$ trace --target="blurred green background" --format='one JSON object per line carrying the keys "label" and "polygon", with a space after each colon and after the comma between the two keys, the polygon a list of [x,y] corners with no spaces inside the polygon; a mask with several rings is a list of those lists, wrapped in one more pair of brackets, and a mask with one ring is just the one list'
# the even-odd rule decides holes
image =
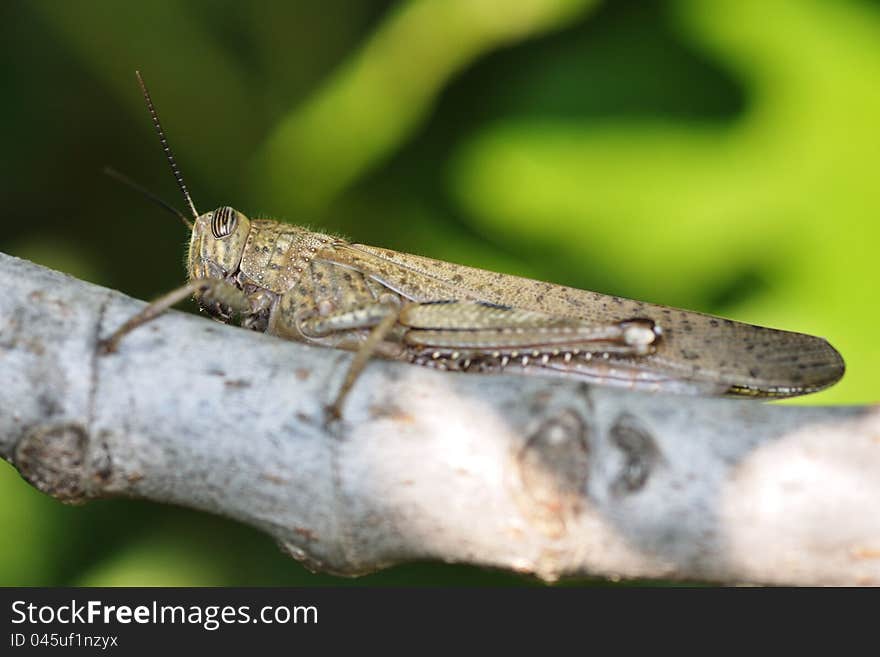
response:
{"label": "blurred green background", "polygon": [[[877,400],[879,307],[876,249],[880,235],[880,3],[863,0],[720,0],[665,2],[566,0],[307,0],[153,0],[134,3],[111,0],[6,0],[0,4],[3,169],[0,184],[4,214],[0,249],[148,299],[183,282],[186,232],[177,221],[100,173],[110,163],[182,208],[132,73],[142,69],[199,210],[229,203],[248,214],[302,222],[377,245],[585,288],[719,314],[750,322],[824,335],[843,353],[849,370],[840,385],[797,403],[851,403]],[[99,501],[81,508],[67,508],[27,487],[11,467],[0,468],[0,585],[520,584],[529,580],[459,566],[414,564],[353,581],[309,574],[254,530],[204,514],[128,500]]]}

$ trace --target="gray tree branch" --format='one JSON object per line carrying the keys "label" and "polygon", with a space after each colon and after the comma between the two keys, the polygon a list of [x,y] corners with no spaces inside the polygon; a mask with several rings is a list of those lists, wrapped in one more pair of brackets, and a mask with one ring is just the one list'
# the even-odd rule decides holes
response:
{"label": "gray tree branch", "polygon": [[229,516],[267,531],[295,558],[316,569],[347,575],[365,573],[407,560],[428,559],[490,566],[552,579],[565,576],[633,577],[783,584],[879,584],[880,578],[880,411],[876,406],[832,408],[777,406],[741,401],[638,394],[562,380],[443,373],[395,362],[373,361],[354,387],[341,422],[325,426],[323,410],[341,383],[351,354],[294,344],[174,311],[127,337],[116,355],[97,356],[95,343],[142,307],[142,302],[0,253],[0,452],[35,487],[67,503],[109,496],[126,496],[173,503]]}

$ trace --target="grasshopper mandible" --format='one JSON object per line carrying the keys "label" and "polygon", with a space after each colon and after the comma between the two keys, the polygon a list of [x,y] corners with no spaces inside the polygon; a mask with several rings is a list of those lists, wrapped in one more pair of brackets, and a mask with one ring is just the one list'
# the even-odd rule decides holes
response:
{"label": "grasshopper mandible", "polygon": [[270,219],[251,219],[227,205],[202,214],[198,213],[170,149],[149,92],[138,72],[137,78],[164,151],[193,220],[174,210],[191,229],[187,284],[153,302],[101,343],[104,351],[114,351],[125,334],[191,295],[215,319],[228,323],[237,315],[243,327],[297,341],[358,352],[330,409],[337,416],[344,398],[371,355],[454,371],[492,373],[505,372],[572,376],[589,382],[644,390],[760,398],[783,398],[817,391],[836,382],[844,372],[843,359],[823,338],[746,324],[703,314],[488,271],[352,242]]}

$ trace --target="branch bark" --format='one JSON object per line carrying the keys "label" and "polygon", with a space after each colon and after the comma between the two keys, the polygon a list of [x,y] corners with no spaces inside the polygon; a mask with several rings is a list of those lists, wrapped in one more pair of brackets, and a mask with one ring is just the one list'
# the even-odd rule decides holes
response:
{"label": "branch bark", "polygon": [[315,569],[353,576],[417,558],[469,563],[534,574],[549,581],[564,576],[632,577],[807,585],[880,583],[880,407],[828,407],[766,406],[747,401],[639,394],[553,379],[452,374],[381,360],[372,362],[349,396],[342,421],[326,426],[323,411],[344,377],[350,354],[286,342],[174,311],[127,337],[116,355],[97,356],[95,343],[142,307],[142,302],[0,253],[0,452],[31,484],[62,501],[74,504],[105,496],[126,496],[174,503],[232,517],[270,533],[290,555]]}

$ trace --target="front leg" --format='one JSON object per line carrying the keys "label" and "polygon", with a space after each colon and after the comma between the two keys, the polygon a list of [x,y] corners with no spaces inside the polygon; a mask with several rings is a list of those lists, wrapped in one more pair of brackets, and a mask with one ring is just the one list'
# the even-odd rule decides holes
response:
{"label": "front leg", "polygon": [[140,326],[154,319],[167,310],[178,303],[198,293],[206,301],[219,303],[230,308],[236,312],[245,312],[249,307],[246,295],[240,290],[223,279],[196,279],[160,297],[149,304],[141,311],[128,320],[106,339],[99,341],[98,346],[99,352],[105,354],[115,352],[122,338],[129,333]]}

